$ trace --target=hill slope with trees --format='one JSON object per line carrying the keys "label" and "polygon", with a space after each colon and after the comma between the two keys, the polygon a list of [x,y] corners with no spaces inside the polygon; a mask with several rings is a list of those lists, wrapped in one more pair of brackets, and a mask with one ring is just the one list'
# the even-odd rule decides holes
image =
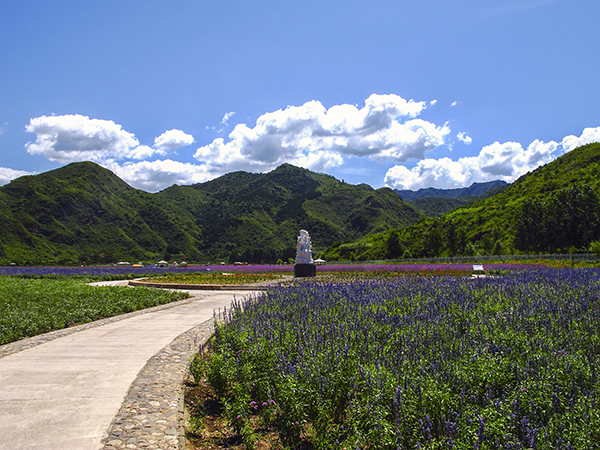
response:
{"label": "hill slope with trees", "polygon": [[234,172],[205,183],[189,186],[172,186],[154,195],[132,188],[110,171],[90,162],[75,163],[38,175],[21,177],[0,188],[0,264],[91,264],[123,261],[155,261],[162,259],[195,262],[239,261],[264,262],[286,261],[295,255],[295,242],[300,228],[310,232],[315,251],[328,260],[377,259],[575,251],[586,250],[592,241],[600,240],[600,144],[591,144],[576,149],[520,178],[507,187],[498,186],[476,201],[437,217],[426,217],[435,214],[435,199],[420,198],[412,202],[425,202],[421,210],[388,188],[374,189],[367,185],[349,185],[332,177],[285,164],[267,174]]}
{"label": "hill slope with trees", "polygon": [[475,255],[586,251],[591,242],[600,239],[599,215],[600,179],[600,142],[577,148],[555,160],[523,176],[497,194],[454,210],[438,218],[425,218],[414,225],[366,237],[355,242],[329,247],[323,256],[329,260],[364,259],[386,259],[408,257],[467,256]]}

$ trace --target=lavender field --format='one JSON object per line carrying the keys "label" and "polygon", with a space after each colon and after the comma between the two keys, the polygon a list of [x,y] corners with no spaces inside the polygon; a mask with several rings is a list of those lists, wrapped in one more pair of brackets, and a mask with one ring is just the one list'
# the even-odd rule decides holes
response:
{"label": "lavender field", "polygon": [[600,447],[600,388],[597,370],[600,359],[600,271],[592,269],[542,269],[512,272],[498,277],[415,276],[365,280],[345,283],[305,283],[291,287],[277,287],[252,301],[237,302],[225,313],[225,321],[219,324],[208,354],[196,358],[191,369],[196,378],[207,380],[221,400],[230,426],[248,446],[273,431],[287,448],[310,445],[320,449],[532,449],[590,449]]}

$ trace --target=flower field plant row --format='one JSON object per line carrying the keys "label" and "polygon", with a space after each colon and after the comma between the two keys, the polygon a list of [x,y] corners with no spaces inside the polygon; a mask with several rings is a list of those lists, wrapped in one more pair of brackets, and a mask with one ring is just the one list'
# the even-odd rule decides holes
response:
{"label": "flower field plant row", "polygon": [[600,272],[591,269],[545,270],[514,272],[504,276],[472,279],[465,277],[405,277],[337,283],[310,283],[276,287],[253,300],[235,302],[225,315],[225,320],[217,322],[215,336],[207,353],[196,356],[190,371],[196,378],[207,382],[222,403],[229,426],[250,449],[262,431],[276,433],[283,448],[297,448],[301,442],[319,449],[361,448],[376,449],[588,449],[600,447],[600,387],[596,370],[600,362]]}

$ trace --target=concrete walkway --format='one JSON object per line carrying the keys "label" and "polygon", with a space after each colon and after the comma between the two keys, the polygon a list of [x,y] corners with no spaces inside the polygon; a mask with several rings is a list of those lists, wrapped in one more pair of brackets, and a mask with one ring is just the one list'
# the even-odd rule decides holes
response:
{"label": "concrete walkway", "polygon": [[224,291],[217,292],[195,291],[192,298],[142,312],[130,314],[120,320],[113,319],[61,337],[28,348],[27,342],[21,341],[24,349],[0,358],[0,449],[20,450],[39,449],[49,450],[90,449],[96,450],[102,447],[113,419],[119,410],[130,386],[147,361],[187,330],[213,317],[213,311],[228,307],[233,299],[252,295],[248,292]]}

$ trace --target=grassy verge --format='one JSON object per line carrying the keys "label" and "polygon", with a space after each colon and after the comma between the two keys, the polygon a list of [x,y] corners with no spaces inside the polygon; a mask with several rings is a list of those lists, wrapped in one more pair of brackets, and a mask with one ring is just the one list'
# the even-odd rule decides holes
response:
{"label": "grassy verge", "polygon": [[120,286],[97,287],[86,285],[87,278],[43,278],[31,279],[12,277],[0,277],[0,345],[59,329],[175,301],[187,297],[186,293],[173,292],[144,288],[131,288]]}

